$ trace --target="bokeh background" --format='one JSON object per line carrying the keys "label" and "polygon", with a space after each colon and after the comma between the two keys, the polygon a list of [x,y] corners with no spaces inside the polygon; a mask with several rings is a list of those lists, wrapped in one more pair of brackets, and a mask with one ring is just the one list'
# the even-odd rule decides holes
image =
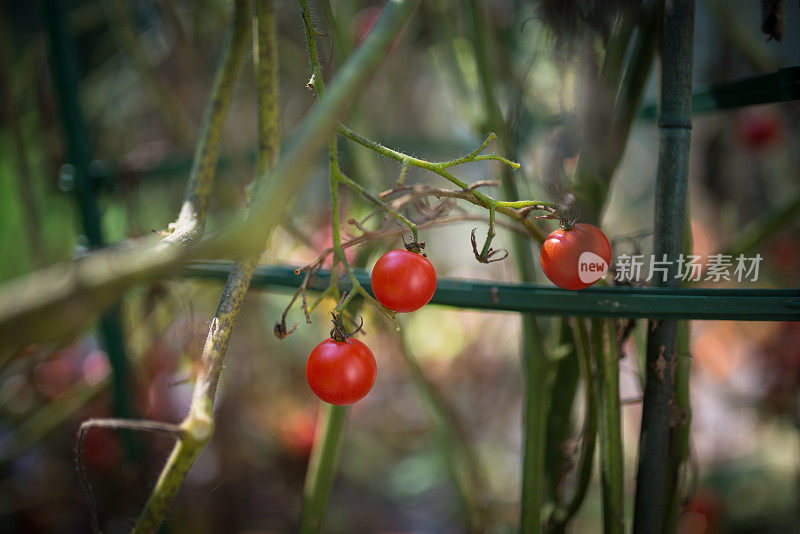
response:
{"label": "bokeh background", "polygon": [[[408,362],[415,361],[443,398],[473,454],[494,532],[512,532],[519,513],[522,381],[519,316],[430,306],[403,319],[400,334],[371,310],[364,309],[365,340],[378,358],[379,375],[372,393],[353,408],[328,514],[328,532],[463,532],[463,511],[441,443]],[[196,136],[231,10],[224,0],[71,0],[67,22],[78,48],[81,102],[91,133],[97,189],[106,240],[114,244],[165,229],[179,209]],[[797,323],[692,321],[690,346],[693,364],[692,483],[697,488],[681,523],[682,532],[797,532],[800,528],[800,328]],[[214,440],[193,466],[162,532],[294,532],[298,525],[304,477],[319,404],[304,381],[306,354],[328,334],[330,301],[316,309],[308,326],[296,308],[288,318],[302,322],[294,335],[279,341],[272,331],[291,295],[285,291],[250,291],[231,345],[217,406],[218,424]],[[85,532],[88,528],[88,506],[79,489],[73,454],[77,427],[83,419],[111,415],[108,360],[95,330],[54,346],[32,346],[1,363],[0,370],[0,532]],[[0,11],[2,45],[0,163],[0,280],[9,280],[43,266],[81,256],[87,252],[68,175],[61,170],[65,152],[41,3],[5,0]],[[800,106],[787,103],[696,116],[692,138],[690,204],[695,253],[705,255],[727,250],[754,224],[794,201],[795,208],[750,249],[764,258],[757,283],[717,283],[707,287],[797,288],[800,282],[800,183]],[[485,135],[468,19],[461,1],[424,1],[360,98],[347,124],[384,144],[430,159],[449,159],[472,150]],[[499,73],[497,83],[519,150],[522,198],[560,199],[555,184],[573,171],[576,159],[574,120],[591,101],[581,84],[582,55],[549,25],[539,2],[484,1]],[[134,385],[131,403],[138,416],[178,423],[187,412],[196,363],[222,284],[174,277],[137,287],[122,298],[123,331]],[[780,43],[760,34],[760,3],[750,0],[697,2],[695,86],[800,64],[800,7],[786,3],[787,31]],[[94,430],[88,435],[84,457],[105,532],[126,532],[141,508],[171,446],[166,438]],[[649,254],[658,134],[654,121],[635,122],[601,225],[608,236]],[[224,145],[209,217],[209,232],[237,216],[253,176],[256,108],[252,67],[246,64],[224,131]],[[301,265],[315,258],[331,241],[325,159],[321,154],[315,175],[269,243],[261,263]],[[298,6],[278,1],[282,134],[289,135],[315,101],[305,86],[309,74]],[[480,222],[445,225],[424,232],[428,254],[440,276],[515,280],[511,261],[480,265],[472,256],[468,232]],[[329,79],[367,32],[383,6],[377,2],[333,2],[338,27],[333,29],[315,2],[316,26],[335,39],[320,38],[320,54]],[[644,322],[639,322],[626,344],[621,367],[627,490],[633,491],[641,405]],[[344,168],[374,192],[391,188],[399,166],[341,141]],[[597,476],[572,531],[598,532],[602,523]],[[345,190],[342,209],[345,232],[359,234],[346,220],[366,215],[371,208]],[[466,181],[497,178],[497,166],[477,163],[458,169]],[[367,266],[398,240],[369,244],[355,253]],[[653,68],[644,101],[658,100],[658,68]],[[411,169],[407,181],[445,185],[431,175]],[[449,209],[485,216],[481,211],[457,204]],[[502,230],[495,245],[508,246],[509,236]],[[582,406],[579,400],[574,417],[577,437]]]}

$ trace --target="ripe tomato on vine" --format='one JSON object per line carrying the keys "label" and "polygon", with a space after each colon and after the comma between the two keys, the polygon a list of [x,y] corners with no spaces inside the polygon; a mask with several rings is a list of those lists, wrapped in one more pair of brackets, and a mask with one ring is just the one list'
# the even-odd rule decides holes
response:
{"label": "ripe tomato on vine", "polygon": [[564,289],[577,290],[589,287],[603,277],[609,266],[612,254],[610,244],[606,236],[600,229],[593,225],[585,223],[576,223],[570,228],[561,228],[551,233],[541,247],[540,259],[542,268],[548,279],[558,286]]}
{"label": "ripe tomato on vine", "polygon": [[372,270],[371,283],[375,297],[384,307],[397,312],[412,312],[421,308],[431,300],[436,288],[437,277],[434,267],[426,257],[419,253],[404,249],[396,249],[385,253],[377,262]]}
{"label": "ripe tomato on vine", "polygon": [[377,365],[373,354],[364,343],[347,335],[344,331],[341,315],[334,316],[334,328],[329,339],[322,342],[311,351],[306,364],[306,377],[311,388],[320,399],[330,404],[341,405],[350,405],[360,400],[368,394],[374,384],[377,372]]}

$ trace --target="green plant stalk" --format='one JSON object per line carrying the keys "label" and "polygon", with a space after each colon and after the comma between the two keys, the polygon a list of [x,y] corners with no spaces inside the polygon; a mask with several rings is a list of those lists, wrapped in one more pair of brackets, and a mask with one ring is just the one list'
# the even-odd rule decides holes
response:
{"label": "green plant stalk", "polygon": [[523,317],[523,352],[525,376],[525,398],[523,458],[520,531],[524,533],[540,532],[542,519],[543,506],[546,498],[547,486],[545,478],[545,461],[547,445],[547,425],[551,399],[550,395],[555,376],[556,368],[544,352],[540,328],[534,315],[526,314]]}
{"label": "green plant stalk", "polygon": [[[122,292],[140,282],[157,277],[192,259],[224,258],[257,250],[272,230],[283,218],[294,192],[303,186],[310,177],[308,170],[314,159],[309,156],[322,147],[353,99],[376,67],[394,37],[408,18],[416,4],[414,0],[391,0],[374,29],[348,62],[340,68],[325,102],[310,111],[294,136],[287,140],[285,148],[268,184],[255,198],[248,219],[227,225],[220,233],[199,241],[195,247],[177,247],[151,239],[142,239],[123,249],[93,252],[76,264],[67,262],[34,272],[4,284],[0,290],[0,352],[6,353],[28,343],[56,341],[85,327],[89,318],[115,301]],[[59,4],[55,1],[45,5]]]}
{"label": "green plant stalk", "polygon": [[147,58],[144,50],[126,12],[126,4],[121,0],[106,0],[102,2],[109,19],[109,25],[129,53],[135,68],[144,81],[146,87],[156,104],[156,108],[177,141],[184,146],[190,141],[190,129],[185,114],[177,104],[172,94],[158,78],[153,67]]}
{"label": "green plant stalk", "polygon": [[344,436],[349,410],[349,406],[339,406],[322,403],[322,408],[318,425],[318,437],[315,443],[309,465],[304,491],[305,499],[301,527],[300,531],[304,534],[321,533],[324,516]]}
{"label": "green plant stalk", "polygon": [[468,443],[468,439],[453,408],[447,401],[436,386],[427,377],[418,361],[412,354],[408,345],[406,335],[401,332],[400,352],[409,370],[412,381],[419,391],[421,400],[432,422],[434,432],[442,455],[463,505],[468,520],[469,532],[484,532],[488,525],[492,524],[487,507],[487,501],[485,477],[477,455]]}
{"label": "green plant stalk", "polygon": [[573,407],[581,372],[581,367],[577,336],[568,319],[560,317],[558,329],[559,335],[557,345],[559,351],[563,351],[557,359],[555,375],[551,397],[551,406],[548,416],[546,462],[545,466],[548,486],[547,491],[547,498],[552,501],[557,509],[562,501],[560,493],[569,465],[569,458],[565,456],[565,445],[573,436]]}
{"label": "green plant stalk", "polygon": [[613,30],[607,46],[602,68],[600,75],[606,90],[613,91],[618,91],[620,84],[620,76],[622,75],[624,62],[631,36],[637,24],[638,12],[641,6],[633,6],[629,12],[622,12]]}
{"label": "green plant stalk", "polygon": [[[330,405],[323,402],[318,427],[319,437],[315,442],[305,481],[303,513],[301,523],[301,533],[306,534],[318,533],[322,531],[325,512],[337,465],[345,432],[349,407]],[[391,210],[382,202],[342,172],[338,160],[337,134],[333,131],[328,140],[333,252],[333,265],[342,264],[352,283],[351,291],[337,306],[336,311],[342,313],[355,294],[361,294],[383,312],[382,307],[366,292],[356,279],[341,242],[339,191],[339,184],[344,183],[392,214],[411,228],[415,239],[417,235],[416,226],[401,215]],[[308,85],[315,90],[321,101],[325,100],[325,84],[316,46],[317,33],[312,26],[312,19],[307,0],[299,0],[312,76]],[[338,298],[339,293],[336,277],[332,275],[328,291]]]}
{"label": "green plant stalk", "polygon": [[252,21],[249,11],[235,9],[232,23],[216,73],[210,98],[206,107],[183,202],[178,219],[174,224],[172,233],[166,237],[165,241],[186,246],[192,245],[203,236],[209,198],[212,190],[219,154],[224,123],[248,48],[249,31]]}
{"label": "green plant stalk", "polygon": [[390,207],[360,184],[339,171],[338,176],[339,183],[346,185],[359,193],[370,202],[377,206],[391,215],[400,222],[407,226],[411,230],[413,241],[419,241],[417,225],[395,210]]}
{"label": "green plant stalk", "polygon": [[617,352],[615,324],[613,320],[596,318],[592,320],[592,346],[597,367],[599,412],[600,464],[603,505],[604,533],[624,533],[624,488],[623,455],[621,432],[621,410],[619,394],[619,356]]}
{"label": "green plant stalk", "polygon": [[[340,181],[366,192],[366,190],[360,188],[342,173],[338,160],[337,133],[332,132],[328,141],[329,165],[329,178],[331,194],[331,205],[333,256],[334,269],[338,264],[342,265],[351,283],[351,289],[346,297],[336,306],[336,312],[341,314],[354,296],[360,295],[372,304],[389,318],[394,320],[394,314],[379,304],[359,283],[347,258],[341,242],[339,190]],[[320,34],[313,28],[311,12],[307,0],[300,0],[301,15],[304,22],[304,31],[307,45],[310,67],[312,74],[307,86],[316,90],[321,101],[325,100],[325,85],[316,45],[316,37]],[[334,295],[338,297],[337,281],[335,277],[331,277],[330,288]]]}
{"label": "green plant stalk", "polygon": [[[405,336],[401,333],[402,348],[401,352],[409,369],[411,377],[421,394],[421,399],[427,410],[432,421],[435,435],[446,464],[453,478],[455,486],[470,519],[472,530],[484,528],[486,512],[484,502],[482,477],[478,461],[473,452],[465,443],[465,438],[452,411],[434,385],[427,379],[417,361],[411,355],[405,343]],[[411,230],[413,240],[418,240],[418,226],[391,208],[359,183],[345,175],[339,167],[336,156],[335,172],[339,182],[355,190],[370,202],[391,215]],[[325,0],[322,5],[333,28],[336,50],[341,57],[346,57],[349,52],[341,35],[337,21],[329,2]],[[312,74],[316,74],[315,81],[320,76],[321,66],[312,59],[316,57],[315,43],[308,43],[312,66]],[[315,486],[308,491],[315,494],[325,486],[316,483],[313,477],[317,470],[309,470],[308,486]],[[322,447],[315,449],[315,458],[331,458],[330,453],[323,453]],[[365,257],[366,248],[361,248],[356,263]],[[406,161],[403,166],[399,184],[408,165]],[[324,429],[329,427],[329,422],[323,422],[320,426]],[[470,156],[475,156],[486,146],[484,145]],[[318,499],[319,506],[324,506],[325,499]],[[304,510],[311,514],[310,506]],[[332,154],[337,155],[338,150],[334,150]],[[330,447],[339,447],[337,443]],[[320,443],[327,443],[324,438]]]}
{"label": "green plant stalk", "polygon": [[[212,321],[202,356],[188,415],[181,424],[182,436],[177,442],[134,528],[135,533],[154,533],[161,524],[191,465],[213,436],[214,420],[213,405],[229,341],[261,251],[235,263],[222,294],[218,308]],[[261,187],[260,181],[264,180],[270,165],[277,157],[280,144],[278,99],[276,27],[272,0],[258,0],[255,41],[256,78],[259,89],[259,147],[257,188]],[[252,6],[250,0],[236,0],[232,42],[236,42],[242,33],[249,35]],[[223,65],[220,70],[238,78],[238,71],[231,71]],[[248,23],[242,25],[242,18]]]}
{"label": "green plant stalk", "polygon": [[[535,316],[527,314],[522,317],[523,331],[523,358],[525,374],[524,442],[523,449],[522,488],[520,508],[520,531],[526,534],[540,531],[543,506],[547,487],[545,479],[545,462],[547,443],[547,416],[550,405],[550,392],[555,375],[556,367],[546,352],[540,327]],[[489,41],[487,37],[486,20],[476,0],[470,0],[469,7],[473,26],[476,64],[479,76],[487,123],[493,129],[502,133],[501,144],[509,142],[510,136],[498,102],[489,57]],[[523,281],[535,281],[535,266],[529,241],[514,234],[511,241],[518,272]],[[513,177],[506,167],[502,173],[503,193],[510,198],[519,198],[519,194]],[[503,145],[503,152],[512,156],[511,146]]]}
{"label": "green plant stalk", "polygon": [[[659,157],[656,184],[654,255],[660,259],[664,254],[672,262],[667,274],[667,283],[656,278],[656,285],[676,286],[678,282],[675,277],[676,258],[683,250],[685,215],[691,136],[691,96],[693,53],[694,0],[671,0],[666,3],[663,18],[661,96]],[[668,480],[674,479],[670,470],[669,453],[669,440],[674,417],[670,406],[675,396],[674,383],[676,360],[677,320],[649,321],[648,332],[645,384],[634,516],[634,531],[646,534],[660,532],[670,496],[665,494]]]}
{"label": "green plant stalk", "polygon": [[575,492],[565,508],[558,503],[553,515],[552,529],[555,534],[565,532],[567,525],[579,510],[586,496],[592,475],[597,437],[597,414],[598,408],[596,384],[597,378],[592,359],[592,352],[590,336],[585,319],[572,319],[571,324],[575,338],[577,351],[583,376],[584,393],[586,404],[586,412],[583,430],[583,440],[577,466],[578,478]]}
{"label": "green plant stalk", "polygon": [[[323,402],[318,424],[318,437],[315,441],[304,485],[304,500],[301,524],[301,533],[306,534],[318,533],[322,531],[324,517],[345,433],[349,407],[332,405]],[[340,264],[351,277],[352,288],[347,297],[341,300],[336,309],[336,313],[342,313],[353,296],[361,292],[371,298],[363,289],[355,278],[341,243],[339,189],[339,185],[341,173],[338,161],[337,135],[334,131],[329,138],[329,177],[331,196],[331,209],[333,252],[333,268]],[[299,1],[308,51],[309,62],[312,75],[308,87],[315,89],[320,100],[325,101],[325,85],[316,45],[317,34],[312,25],[312,16],[307,0]],[[329,290],[338,298],[338,284],[336,276],[331,276]]]}
{"label": "green plant stalk", "polygon": [[614,104],[604,112],[611,125],[611,132],[606,128],[602,128],[602,138],[588,137],[582,147],[575,172],[573,189],[582,220],[594,224],[599,224],[607,198],[614,172],[623,156],[632,123],[652,65],[655,48],[656,30],[661,9],[661,0],[646,0],[641,8],[639,29],[634,39],[632,51],[623,73],[621,85],[616,93],[612,93],[613,81],[619,78],[619,63],[625,56],[616,49],[623,48],[631,34],[628,24],[619,24],[615,30],[611,40],[614,50],[607,54],[599,85],[608,97],[602,101]]}

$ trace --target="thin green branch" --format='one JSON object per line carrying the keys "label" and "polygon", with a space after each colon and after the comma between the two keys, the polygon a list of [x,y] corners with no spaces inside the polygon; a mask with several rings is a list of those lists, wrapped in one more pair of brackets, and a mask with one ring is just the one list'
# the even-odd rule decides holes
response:
{"label": "thin green branch", "polygon": [[252,22],[249,6],[246,10],[238,6],[250,3],[237,0],[232,23],[215,77],[210,99],[207,104],[183,202],[177,221],[171,225],[171,232],[164,241],[185,246],[192,245],[203,236],[208,203],[214,181],[224,123],[248,47],[248,40]]}
{"label": "thin green branch", "polygon": [[590,339],[585,319],[574,319],[577,332],[576,341],[582,372],[584,376],[584,382],[586,405],[586,416],[583,431],[583,443],[580,457],[578,461],[579,475],[577,487],[573,496],[567,507],[564,519],[565,525],[577,513],[586,495],[591,478],[597,433],[597,411],[598,413],[595,369],[592,361]]}
{"label": "thin green branch", "polygon": [[[300,531],[304,534],[320,533],[322,529],[324,516],[345,432],[349,407],[330,405],[324,402],[318,425],[320,436],[315,442],[305,480],[303,512]],[[342,181],[351,186],[356,185],[352,180],[346,179],[340,169],[338,160],[337,133],[332,131],[328,141],[329,163],[329,179],[331,195],[331,207],[333,262],[334,273],[339,263],[344,268],[351,282],[351,290],[339,303],[335,310],[339,314],[343,313],[355,295],[359,294],[366,298],[380,310],[385,309],[366,292],[356,278],[342,245],[340,223],[339,182]],[[303,20],[310,67],[312,75],[307,87],[315,89],[320,100],[325,101],[325,86],[316,46],[316,37],[321,34],[313,29],[311,12],[307,0],[300,0],[300,12]],[[335,275],[330,278],[328,291],[332,293],[338,298],[338,281]]]}
{"label": "thin green branch", "polygon": [[[677,325],[675,383],[675,396],[670,406],[672,414],[669,454],[669,468],[670,478],[667,482],[668,501],[663,523],[662,532],[670,532],[677,531],[679,521],[686,503],[692,492],[691,467],[691,426],[692,412],[690,390],[691,365],[692,357],[690,351],[690,322],[681,320]],[[685,212],[683,254],[687,256],[692,254],[694,246],[691,224],[691,214],[688,205]],[[690,282],[683,282],[682,286],[689,286]]]}
{"label": "thin green branch", "polygon": [[97,251],[76,262],[67,262],[34,272],[5,284],[0,291],[0,350],[4,353],[34,341],[41,342],[59,340],[85,327],[88,319],[117,299],[120,294],[137,283],[159,276],[192,259],[222,258],[251,253],[260,249],[272,230],[284,217],[293,196],[310,178],[309,169],[313,162],[312,155],[324,145],[353,100],[380,62],[392,41],[408,19],[416,6],[416,0],[391,0],[368,37],[339,70],[333,83],[329,86],[326,99],[308,113],[295,134],[288,140],[267,186],[255,195],[247,219],[233,222],[216,235],[200,240],[195,247],[175,247],[168,243],[144,239],[123,249]]}
{"label": "thin green branch", "polygon": [[492,160],[501,162],[513,169],[517,171],[520,167],[520,164],[512,161],[495,153],[485,155],[481,155],[481,153],[488,145],[488,144],[497,139],[497,135],[491,132],[480,146],[468,155],[449,161],[441,162],[441,165],[446,168],[470,162]]}
{"label": "thin green branch", "polygon": [[491,248],[491,242],[495,235],[495,214],[496,206],[489,206],[489,224],[487,236],[482,251],[481,256],[485,258],[487,257]]}
{"label": "thin green branch", "polygon": [[670,439],[670,466],[671,478],[668,482],[668,490],[669,500],[665,514],[663,532],[672,532],[677,531],[678,523],[685,504],[691,494],[691,477],[687,476],[690,471],[690,451],[691,447],[690,436],[692,413],[690,394],[691,356],[689,338],[690,322],[681,320],[678,324],[677,339],[677,356],[675,376],[675,399],[671,407],[674,417],[672,432]]}
{"label": "thin green branch", "polygon": [[344,184],[358,192],[369,201],[388,213],[407,226],[408,226],[412,233],[412,237],[414,241],[418,241],[418,232],[417,225],[408,219],[400,213],[393,209],[375,195],[353,180],[340,171],[338,178],[339,182]]}
{"label": "thin green branch", "polygon": [[469,521],[469,532],[485,532],[490,524],[486,480],[485,474],[475,451],[469,443],[468,437],[454,408],[447,400],[440,389],[427,377],[421,365],[409,349],[407,334],[401,332],[398,342],[398,349],[410,373],[412,382],[419,391],[421,400],[432,423],[434,434],[463,504]]}
{"label": "thin green branch", "polygon": [[396,186],[401,186],[404,184],[408,169],[409,165],[407,160],[403,159],[401,166],[401,170],[399,174],[398,178],[396,182]]}
{"label": "thin green branch", "polygon": [[624,153],[633,119],[653,63],[658,21],[662,4],[661,0],[644,0],[639,17],[639,29],[633,42],[630,57],[622,74],[622,80],[619,86],[614,82],[620,77],[619,68],[632,31],[629,23],[623,20],[615,27],[610,44],[614,48],[607,53],[599,79],[590,80],[597,85],[598,101],[590,109],[584,129],[587,133],[581,147],[580,155],[574,175],[573,188],[582,219],[593,224],[598,224],[608,196],[613,175]]}
{"label": "thin green branch", "polygon": [[[552,202],[528,200],[506,201],[497,200],[479,191],[452,174],[447,169],[452,166],[473,161],[477,161],[478,153],[485,148],[494,137],[492,133],[477,150],[468,155],[458,159],[444,162],[432,162],[411,156],[384,146],[379,143],[361,136],[343,124],[339,124],[338,132],[347,138],[377,153],[400,162],[403,166],[401,176],[405,176],[405,169],[410,166],[431,171],[446,179],[469,194],[457,197],[472,201],[469,197],[473,198],[478,202],[472,202],[488,209],[493,208],[497,211],[517,221],[528,219],[514,210],[527,208],[538,209],[550,208],[546,211],[558,210],[557,204]],[[543,232],[531,222],[527,227],[534,238],[541,242],[546,238]],[[502,158],[497,161],[502,161],[514,169],[520,165]],[[402,184],[402,179],[397,181]]]}
{"label": "thin green branch", "polygon": [[[328,144],[329,158],[329,178],[331,193],[331,208],[334,269],[339,263],[343,266],[352,286],[350,292],[339,304],[335,311],[341,313],[356,294],[364,298],[391,320],[395,321],[395,314],[384,307],[366,291],[358,281],[342,247],[340,224],[339,182],[344,182],[349,185],[358,187],[356,183],[346,178],[340,168],[338,158],[337,136],[335,132],[330,135]],[[323,35],[313,28],[311,12],[307,0],[300,0],[301,15],[303,19],[310,66],[312,74],[308,86],[316,91],[320,99],[324,101],[325,87],[322,71],[317,52],[316,37]],[[331,288],[334,293],[338,294],[336,277],[331,277]],[[412,230],[416,235],[416,228],[412,226]],[[379,199],[372,197],[382,203]]]}
{"label": "thin green branch", "polygon": [[593,472],[594,458],[597,436],[597,414],[598,410],[596,384],[597,377],[592,359],[591,341],[586,319],[571,318],[569,323],[573,332],[583,380],[585,401],[585,417],[582,432],[582,443],[579,458],[577,462],[578,477],[574,493],[566,506],[558,504],[553,514],[553,532],[564,532],[568,524],[579,510],[586,496]]}
{"label": "thin green branch", "polygon": [[[139,533],[155,532],[161,524],[191,465],[212,438],[215,424],[213,406],[227,348],[252,276],[260,255],[260,251],[236,262],[227,281],[206,340],[188,414],[180,426],[183,434],[176,444],[133,531]],[[280,143],[278,121],[277,48],[273,0],[258,0],[255,39],[256,77],[259,89],[259,144],[257,188],[264,186],[260,182],[266,179],[270,165],[275,163]],[[250,0],[236,0],[233,42],[237,40],[237,32],[249,34],[252,6]],[[247,23],[241,24],[243,18]]]}
{"label": "thin green branch", "polygon": [[592,346],[597,369],[598,383],[600,454],[601,488],[602,487],[604,532],[622,534],[624,530],[624,488],[623,455],[621,432],[621,409],[619,393],[619,356],[617,352],[615,323],[613,319],[604,319],[594,318],[592,322]]}

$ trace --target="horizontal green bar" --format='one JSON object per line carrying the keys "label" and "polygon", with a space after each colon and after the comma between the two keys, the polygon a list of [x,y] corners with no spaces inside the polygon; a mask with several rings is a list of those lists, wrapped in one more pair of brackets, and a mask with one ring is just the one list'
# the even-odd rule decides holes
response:
{"label": "horizontal green bar", "polygon": [[[571,291],[531,284],[505,283],[454,278],[439,278],[432,303],[464,308],[517,312],[528,312],[545,315],[594,316],[641,318],[761,321],[800,321],[800,290],[754,289],[697,289],[594,287],[578,291]],[[302,283],[303,275],[294,273],[295,266],[258,266],[252,282],[252,288],[297,288]],[[231,262],[194,262],[183,270],[183,276],[225,280],[231,269]],[[320,271],[308,288],[314,290],[327,289],[330,271]],[[369,275],[363,271],[356,271],[357,280],[369,290]],[[349,284],[343,278],[339,287],[345,291]]]}
{"label": "horizontal green bar", "polygon": [[[706,88],[694,92],[692,98],[692,113],[696,114],[723,109],[796,100],[800,99],[800,66],[781,67],[776,71],[713,84]],[[658,119],[658,107],[656,103],[649,103],[644,105],[638,115],[639,119],[652,120]]]}

